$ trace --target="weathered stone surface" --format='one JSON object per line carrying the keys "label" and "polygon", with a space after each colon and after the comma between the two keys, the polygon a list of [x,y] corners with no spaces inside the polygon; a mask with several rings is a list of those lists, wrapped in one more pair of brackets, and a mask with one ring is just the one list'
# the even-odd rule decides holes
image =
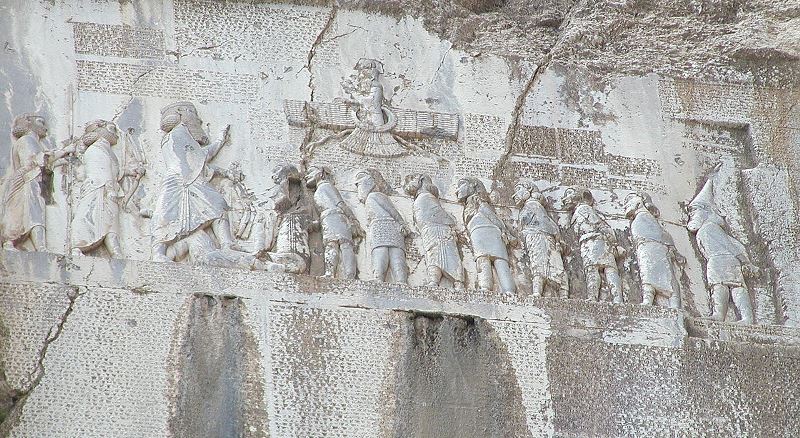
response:
{"label": "weathered stone surface", "polygon": [[[0,275],[0,436],[522,436],[797,435],[800,331],[800,140],[798,129],[800,6],[796,1],[682,0],[436,0],[254,1],[250,0],[8,1],[0,5],[0,192],[2,196]],[[716,218],[725,246],[686,223],[701,197]],[[632,193],[659,209],[645,228],[625,216]],[[96,131],[98,120],[118,132],[87,154],[79,137]],[[459,203],[461,180],[486,187],[480,203]],[[514,198],[515,188],[536,186],[536,206]],[[400,190],[410,176],[431,196]],[[586,227],[568,194],[582,194]],[[204,136],[225,131],[219,150]],[[734,306],[722,307],[723,287],[731,290]],[[655,274],[668,272],[672,278],[666,287]],[[88,165],[93,184],[79,182]],[[587,302],[598,295],[618,302]]]}
{"label": "weathered stone surface", "polygon": [[[68,284],[81,290],[59,334],[45,353],[41,381],[16,408],[20,411],[6,424],[11,436],[72,435],[138,434],[192,436],[241,431],[243,436],[289,436],[327,434],[338,436],[428,436],[538,436],[544,434],[641,435],[717,433],[778,434],[797,429],[792,416],[798,401],[782,396],[800,389],[795,370],[800,359],[797,329],[756,327],[685,317],[680,311],[659,307],[541,298],[516,301],[493,295],[476,296],[467,301],[455,290],[354,281],[323,280],[310,277],[148,262],[132,262],[80,257],[59,266],[55,257],[6,252],[4,266],[12,272],[6,281],[34,291],[46,291],[50,284]],[[20,317],[8,312],[19,295],[3,294],[0,318],[9,326],[22,328]],[[35,355],[40,347],[26,345],[26,336],[9,337],[4,348]],[[45,309],[52,300],[46,294],[28,295],[26,302],[31,309]],[[35,266],[50,264],[50,272],[36,271]],[[83,413],[104,411],[102,418]],[[162,271],[160,278],[144,274]]]}

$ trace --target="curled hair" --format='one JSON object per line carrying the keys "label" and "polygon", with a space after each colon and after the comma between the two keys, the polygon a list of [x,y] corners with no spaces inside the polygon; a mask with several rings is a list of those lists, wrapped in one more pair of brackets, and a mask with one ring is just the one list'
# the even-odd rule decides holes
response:
{"label": "curled hair", "polygon": [[291,164],[282,164],[275,167],[273,171],[273,178],[274,178],[280,181],[296,181],[301,179],[301,173],[295,165]]}
{"label": "curled hair", "polygon": [[160,129],[165,132],[169,132],[180,124],[181,120],[181,116],[176,113],[169,113],[171,114],[166,114],[162,116],[160,124]]}
{"label": "curled hair", "polygon": [[426,175],[422,175],[421,181],[422,185],[422,188],[431,193],[438,198],[440,196],[438,187],[434,184],[430,176]]}
{"label": "curled hair", "polygon": [[521,187],[525,188],[528,193],[531,194],[538,192],[540,192],[538,188],[533,182],[526,180],[521,180],[516,184],[515,189]]}
{"label": "curled hair", "polygon": [[460,179],[457,186],[468,185],[471,190],[462,201],[464,202],[463,216],[465,223],[470,221],[478,212],[482,203],[489,203],[489,195],[483,183],[479,179],[471,177]]}
{"label": "curled hair", "polygon": [[644,192],[633,192],[626,196],[626,202],[634,196],[640,199],[642,206],[648,210],[653,216],[658,217],[660,216],[660,212],[658,208],[654,204],[650,195]]}
{"label": "curled hair", "polygon": [[364,70],[375,69],[378,73],[382,74],[384,73],[383,68],[383,63],[377,60],[368,58],[360,58],[354,67],[355,70]]}
{"label": "curled hair", "polygon": [[564,196],[563,198],[567,206],[573,208],[580,204],[594,205],[595,201],[593,196],[590,190],[583,188],[570,187],[564,192]]}
{"label": "curled hair", "polygon": [[19,116],[15,118],[12,124],[12,135],[14,139],[18,139],[31,132],[33,127],[33,120],[41,117],[35,114],[31,113],[27,113]]}
{"label": "curled hair", "polygon": [[407,175],[405,179],[405,190],[408,195],[415,196],[421,188],[429,192],[438,198],[440,195],[438,187],[434,184],[429,176],[421,173],[412,173],[414,174]]}
{"label": "curled hair", "polygon": [[117,130],[116,125],[112,122],[99,119],[87,124],[85,131],[81,139],[82,143],[87,147],[91,145],[100,138],[104,138],[112,145],[116,144],[118,140]]}
{"label": "curled hair", "polygon": [[84,146],[89,146],[93,144],[100,138],[100,134],[97,132],[87,132],[82,135],[81,140]]}
{"label": "curled hair", "polygon": [[479,197],[483,200],[488,201],[489,199],[488,193],[482,181],[476,178],[470,177],[466,177],[459,180],[458,185],[459,187],[465,184],[469,185],[471,188],[471,192],[467,198],[476,196]]}
{"label": "curled hair", "polygon": [[161,120],[160,127],[162,131],[169,132],[180,124],[183,120],[185,114],[190,114],[194,117],[198,117],[197,109],[193,103],[186,101],[181,101],[165,106],[161,111]]}
{"label": "curled hair", "polygon": [[319,181],[333,181],[333,173],[331,169],[326,166],[317,165],[313,165],[307,168],[306,174],[319,173],[320,175]]}

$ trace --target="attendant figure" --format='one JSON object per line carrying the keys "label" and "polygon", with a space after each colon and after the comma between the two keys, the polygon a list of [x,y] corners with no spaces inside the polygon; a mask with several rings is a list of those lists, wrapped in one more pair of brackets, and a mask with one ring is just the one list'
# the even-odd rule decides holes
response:
{"label": "attendant figure", "polygon": [[126,176],[142,176],[146,170],[141,166],[128,169],[121,168],[112,147],[118,143],[118,129],[114,123],[102,120],[97,120],[86,126],[81,142],[84,148],[80,156],[82,165],[78,170],[78,180],[82,181],[79,197],[71,223],[73,253],[80,256],[104,245],[112,258],[124,258],[120,242],[119,220],[120,202],[124,197],[119,182]]}
{"label": "attendant figure", "polygon": [[480,180],[473,178],[466,178],[459,181],[457,189],[457,199],[464,204],[463,220],[469,233],[472,251],[476,259],[478,283],[479,288],[485,290],[493,290],[496,282],[504,294],[515,294],[516,286],[511,269],[508,246],[516,243],[516,239],[511,231],[497,215],[490,203],[486,188]]}
{"label": "attendant figure", "polygon": [[751,263],[744,245],[726,231],[724,218],[717,208],[713,198],[713,174],[706,182],[701,190],[689,204],[689,220],[687,226],[689,231],[695,233],[695,238],[701,254],[706,259],[706,281],[711,293],[712,309],[711,317],[720,321],[726,321],[729,305],[731,300],[740,314],[741,322],[747,324],[755,323],[752,299],[744,277],[756,275],[759,270]]}
{"label": "attendant figure", "polygon": [[353,213],[334,184],[331,170],[326,167],[310,167],[307,172],[305,180],[307,187],[314,190],[313,199],[319,215],[319,223],[325,248],[324,252],[325,272],[324,277],[331,278],[355,279],[357,274],[357,266],[355,253],[357,242],[364,234]]}
{"label": "attendant figure", "polygon": [[638,265],[643,297],[642,305],[654,305],[656,295],[663,296],[669,300],[669,307],[676,309],[680,307],[680,286],[679,279],[680,265],[685,264],[685,259],[678,253],[672,238],[658,221],[659,211],[654,205],[650,196],[644,193],[631,193],[626,198],[625,207],[626,215],[630,220],[630,229]]}
{"label": "attendant figure", "polygon": [[616,259],[624,254],[624,250],[620,247],[613,229],[606,221],[603,215],[594,208],[594,198],[589,190],[569,188],[564,195],[564,205],[572,211],[571,226],[578,237],[587,285],[588,299],[596,301],[600,299],[601,282],[603,278],[609,286],[614,303],[623,303],[622,286]]}
{"label": "attendant figure", "polygon": [[406,193],[414,198],[413,207],[413,215],[414,223],[419,231],[425,251],[425,259],[427,266],[427,285],[432,286],[453,286],[458,289],[464,289],[464,274],[461,257],[457,243],[456,219],[443,208],[440,201],[438,188],[434,184],[429,176],[417,173],[406,177],[404,189]]}
{"label": "attendant figure", "polygon": [[35,251],[46,251],[46,243],[45,200],[43,196],[44,191],[49,189],[44,182],[45,176],[55,168],[66,163],[66,156],[75,152],[76,147],[73,143],[59,150],[52,150],[46,140],[48,129],[43,117],[33,114],[25,114],[15,118],[12,127],[13,142],[11,148],[9,173],[5,179],[3,192],[2,215],[0,223],[0,239],[5,250],[15,250],[29,239]]}
{"label": "attendant figure", "polygon": [[263,236],[258,238],[259,246],[256,251],[266,251],[270,259],[277,264],[284,266],[284,271],[292,273],[307,273],[310,266],[311,250],[310,252],[309,235],[313,221],[311,214],[310,207],[305,200],[302,186],[303,176],[296,166],[289,164],[284,164],[275,168],[272,177],[277,189],[277,195],[274,200],[273,225]]}
{"label": "attendant figure", "polygon": [[407,283],[408,273],[405,240],[411,233],[405,221],[388,196],[391,190],[388,184],[377,170],[368,169],[357,173],[355,183],[359,199],[366,206],[368,226],[367,236],[373,268],[375,278],[379,281],[388,282],[389,271],[393,281],[397,283]]}
{"label": "attendant figure", "polygon": [[519,209],[519,225],[522,244],[528,259],[528,268],[532,279],[533,291],[533,296],[537,297],[542,296],[548,284],[554,286],[562,298],[567,298],[569,293],[569,283],[562,257],[564,245],[559,227],[548,213],[545,207],[545,197],[532,182],[522,181],[517,184],[513,198]]}

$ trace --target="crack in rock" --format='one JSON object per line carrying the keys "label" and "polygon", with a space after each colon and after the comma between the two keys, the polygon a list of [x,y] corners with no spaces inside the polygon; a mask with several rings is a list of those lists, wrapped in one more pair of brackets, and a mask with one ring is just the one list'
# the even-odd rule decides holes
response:
{"label": "crack in rock", "polygon": [[[338,2],[331,5],[331,9],[324,25],[312,44],[309,50],[306,65],[302,68],[308,70],[309,75],[308,86],[310,93],[309,103],[314,101],[315,97],[314,76],[312,65],[318,49],[320,45],[325,43],[325,37],[332,27],[337,15],[339,8]],[[316,125],[314,117],[308,117],[311,123],[303,139],[300,148],[303,163],[305,164],[307,152],[306,151],[308,145],[313,138],[316,129]],[[311,112],[312,110],[309,104],[306,104],[306,111]]]}
{"label": "crack in rock", "polygon": [[[492,176],[492,191],[500,189],[497,182],[502,182],[506,169],[506,165],[513,151],[513,146],[516,141],[520,124],[524,109],[525,103],[531,91],[539,81],[543,73],[547,70],[553,59],[553,53],[564,41],[565,32],[571,21],[573,13],[582,2],[575,2],[565,16],[565,18],[559,29],[559,34],[555,41],[544,54],[517,98],[516,102],[511,114],[511,122],[508,129],[505,142],[505,150],[503,154],[495,164]],[[502,189],[509,190],[508,186]]]}
{"label": "crack in rock", "polygon": [[64,326],[73,310],[78,297],[84,295],[86,292],[81,293],[79,287],[69,287],[67,291],[68,304],[65,310],[61,315],[56,324],[51,327],[46,336],[42,347],[39,351],[36,366],[28,375],[28,383],[24,389],[15,391],[13,398],[13,405],[5,418],[5,421],[0,426],[0,436],[5,436],[9,433],[12,426],[19,418],[23,407],[28,397],[37,386],[39,385],[45,374],[45,360],[49,349],[52,344],[59,339],[63,331]]}
{"label": "crack in rock", "polygon": [[129,99],[116,111],[111,119],[111,122],[115,122],[125,111],[130,105],[136,97],[135,91],[135,87],[140,80],[147,75],[154,71],[158,67],[150,67],[150,68],[137,76],[131,83],[130,90]]}

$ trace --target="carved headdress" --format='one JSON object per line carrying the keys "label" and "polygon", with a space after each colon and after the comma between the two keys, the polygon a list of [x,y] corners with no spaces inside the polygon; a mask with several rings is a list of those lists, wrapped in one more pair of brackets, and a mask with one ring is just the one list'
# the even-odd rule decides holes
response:
{"label": "carved headdress", "polygon": [[457,186],[457,197],[464,205],[463,215],[465,222],[468,222],[478,211],[483,203],[489,204],[489,195],[482,181],[476,178],[470,177],[460,179]]}
{"label": "carved headdress", "polygon": [[719,214],[720,213],[714,201],[713,177],[709,177],[701,189],[689,204],[690,210],[703,210]]}
{"label": "carved headdress", "polygon": [[594,205],[595,201],[593,195],[589,189],[573,187],[568,187],[565,191],[562,198],[564,204],[567,209],[575,209],[579,204]]}
{"label": "carved headdress", "polygon": [[690,218],[687,227],[692,231],[696,231],[704,223],[708,221],[715,222],[723,226],[725,221],[724,216],[714,201],[714,196],[713,183],[714,175],[709,177],[700,191],[692,200],[688,205],[688,211]]}
{"label": "carved headdress", "polygon": [[112,122],[100,119],[98,119],[86,125],[84,133],[81,139],[82,143],[86,146],[90,146],[100,138],[105,138],[111,145],[115,145],[118,141],[118,131],[116,125]]}
{"label": "carved headdress", "polygon": [[329,167],[325,166],[315,165],[311,165],[306,170],[306,175],[305,180],[307,187],[315,187],[318,183],[322,181],[326,181],[333,182],[333,172]]}
{"label": "carved headdress", "polygon": [[[536,184],[531,181],[527,180],[521,180],[515,185],[514,194],[514,201],[523,203],[532,198],[540,203],[544,203],[545,199],[544,196],[536,185]],[[527,193],[528,197],[517,200],[516,193],[521,191]]]}
{"label": "carved headdress", "polygon": [[274,182],[278,183],[284,181],[300,181],[302,177],[301,171],[295,165],[291,164],[282,164],[275,167],[273,171],[272,177]]}
{"label": "carved headdress", "polygon": [[194,139],[201,145],[207,145],[209,141],[208,136],[203,129],[202,121],[199,117],[196,107],[192,102],[185,101],[181,101],[163,107],[161,111],[161,120],[160,127],[162,131],[168,133],[182,123],[186,126]]}
{"label": "carved headdress", "polygon": [[526,189],[529,193],[533,193],[540,192],[540,191],[536,185],[532,182],[527,180],[521,180],[515,185],[515,189],[519,189],[522,188]]}

